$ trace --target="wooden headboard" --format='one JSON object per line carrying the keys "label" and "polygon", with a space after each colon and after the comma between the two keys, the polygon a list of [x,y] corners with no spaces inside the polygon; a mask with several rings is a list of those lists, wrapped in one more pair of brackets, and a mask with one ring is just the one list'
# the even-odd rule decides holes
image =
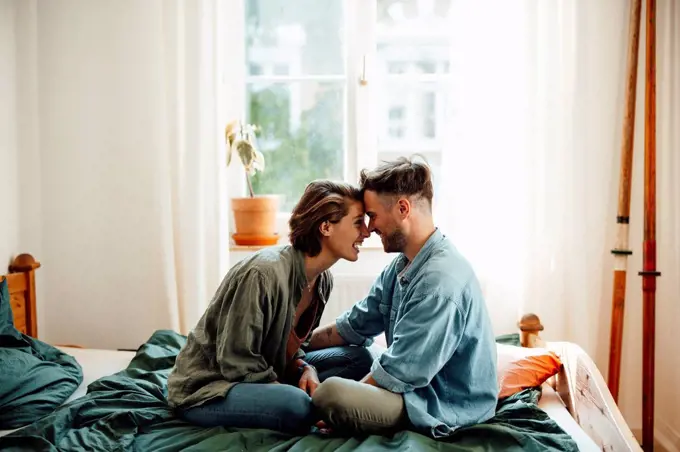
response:
{"label": "wooden headboard", "polygon": [[30,254],[20,254],[13,261],[9,268],[9,273],[6,275],[0,275],[0,282],[6,278],[8,282],[8,286],[10,295],[10,303],[13,314],[15,327],[24,334],[36,338],[38,337],[37,322],[35,278],[35,270],[40,267],[40,263],[35,260]]}

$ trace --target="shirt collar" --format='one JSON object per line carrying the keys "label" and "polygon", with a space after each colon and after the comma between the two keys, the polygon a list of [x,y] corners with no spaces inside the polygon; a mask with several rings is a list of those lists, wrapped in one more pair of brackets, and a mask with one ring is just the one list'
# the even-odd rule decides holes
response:
{"label": "shirt collar", "polygon": [[428,239],[416,255],[413,261],[409,262],[408,258],[403,254],[401,256],[401,261],[397,264],[398,280],[401,284],[408,284],[428,259],[432,253],[444,239],[445,237],[437,227]]}

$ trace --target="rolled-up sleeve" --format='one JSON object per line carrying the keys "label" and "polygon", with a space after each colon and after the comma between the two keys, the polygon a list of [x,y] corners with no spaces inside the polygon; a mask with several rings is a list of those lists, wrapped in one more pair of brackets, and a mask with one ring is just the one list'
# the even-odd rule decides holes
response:
{"label": "rolled-up sleeve", "polygon": [[348,344],[364,346],[370,346],[373,342],[373,338],[383,332],[385,327],[382,314],[380,313],[379,306],[383,296],[383,286],[386,269],[378,277],[371,288],[367,297],[357,303],[350,309],[339,316],[336,320],[336,326],[339,334]]}
{"label": "rolled-up sleeve", "polygon": [[263,309],[267,309],[269,302],[262,275],[257,270],[251,270],[245,274],[243,278],[236,282],[232,290],[227,291],[224,296],[231,296],[232,300],[227,309],[221,313],[220,325],[218,329],[217,358],[221,372],[225,379],[231,382],[267,383],[277,380],[277,374],[261,354],[263,334],[265,330]]}
{"label": "rolled-up sleeve", "polygon": [[371,370],[373,378],[381,387],[396,393],[403,393],[427,386],[455,352],[460,342],[465,323],[465,317],[459,308],[459,301],[447,296],[443,296],[431,291],[426,290],[412,297],[404,306],[403,314],[395,324],[393,344],[373,363]]}

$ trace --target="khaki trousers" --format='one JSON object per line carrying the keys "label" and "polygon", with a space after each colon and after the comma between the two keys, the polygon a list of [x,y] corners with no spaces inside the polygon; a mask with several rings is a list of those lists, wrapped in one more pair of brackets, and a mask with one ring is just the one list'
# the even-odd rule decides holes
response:
{"label": "khaki trousers", "polygon": [[335,377],[331,377],[319,385],[312,398],[313,403],[326,423],[336,431],[351,433],[376,434],[391,434],[397,431],[406,429],[408,423],[402,394],[397,394],[381,388],[351,380]]}

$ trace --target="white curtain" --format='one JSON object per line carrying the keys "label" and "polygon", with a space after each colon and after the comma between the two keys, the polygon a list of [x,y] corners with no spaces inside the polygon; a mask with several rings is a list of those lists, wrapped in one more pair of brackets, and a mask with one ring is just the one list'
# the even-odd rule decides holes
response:
{"label": "white curtain", "polygon": [[203,312],[228,266],[228,199],[224,164],[223,125],[234,113],[224,99],[223,73],[226,41],[222,38],[225,4],[216,0],[125,0],[110,2],[83,0],[58,0],[47,2],[28,1],[14,2],[21,25],[16,48],[25,49],[16,76],[34,88],[23,86],[16,103],[22,106],[24,93],[37,93],[36,109],[22,112],[20,142],[39,143],[37,163],[20,158],[22,179],[39,181],[38,199],[20,199],[28,205],[43,206],[20,226],[21,230],[40,223],[40,246],[29,250],[43,263],[38,280],[44,291],[39,308],[41,338],[54,343],[71,343],[100,348],[136,348],[156,329],[169,328],[186,334]]}
{"label": "white curtain", "polygon": [[217,1],[176,0],[163,2],[164,69],[166,94],[164,108],[167,124],[167,185],[163,190],[169,197],[165,206],[168,221],[163,223],[163,233],[167,242],[164,248],[166,269],[165,275],[169,290],[168,310],[171,315],[171,326],[185,334],[193,327],[206,308],[228,265],[228,223],[224,214],[228,207],[224,167],[225,157],[222,131],[225,123],[226,109],[222,101],[224,90],[221,83],[224,66],[222,55],[224,48],[220,20],[224,19],[224,11]]}
{"label": "white curtain", "polygon": [[[497,333],[514,332],[521,313],[536,312],[543,320],[545,339],[578,342],[596,361],[605,375],[608,357],[613,261],[610,251],[614,244],[623,115],[629,15],[629,2],[620,0],[518,0],[456,1],[453,14],[453,114],[449,146],[443,156],[443,189],[436,201],[436,217],[479,272]],[[671,320],[680,316],[678,304],[680,263],[680,170],[678,125],[680,120],[680,32],[680,6],[674,0],[658,1],[657,84],[657,205],[658,267],[663,273],[657,290],[657,353],[670,355],[657,359],[657,373],[672,386],[680,371],[680,361],[664,338],[673,335]],[[641,38],[630,240],[634,253],[629,263],[621,405],[632,427],[640,426],[641,350],[641,279],[637,274],[642,264],[644,109],[644,23]],[[658,396],[661,423],[672,421],[678,395],[675,401],[664,406],[664,396]]]}

